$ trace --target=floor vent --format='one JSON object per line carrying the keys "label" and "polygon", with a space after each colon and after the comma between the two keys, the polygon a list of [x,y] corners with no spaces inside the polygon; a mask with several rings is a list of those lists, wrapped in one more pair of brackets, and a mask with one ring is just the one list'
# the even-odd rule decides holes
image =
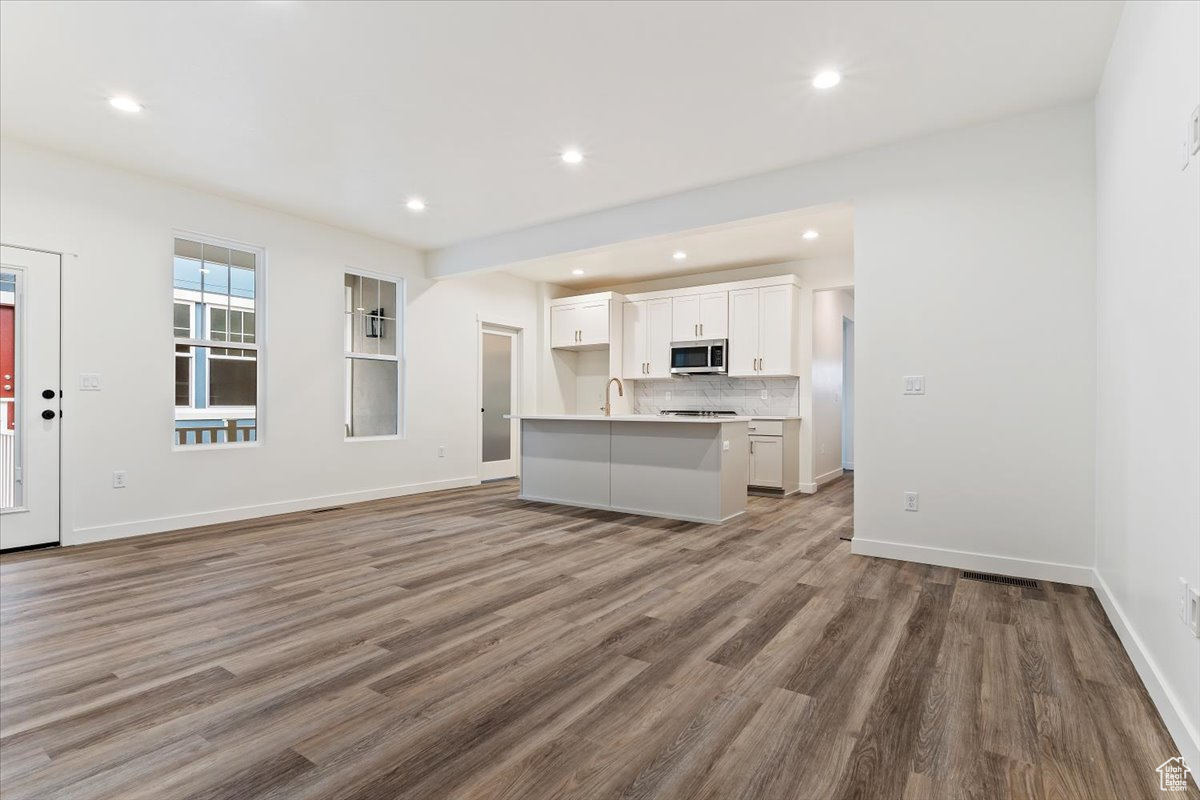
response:
{"label": "floor vent", "polygon": [[318,509],[314,510],[309,513],[313,514],[318,514],[336,511],[344,510],[344,507],[340,506],[330,507]]}
{"label": "floor vent", "polygon": [[1041,589],[1039,582],[1031,579],[1007,576],[970,571],[962,571],[960,578],[989,583],[1033,589]]}

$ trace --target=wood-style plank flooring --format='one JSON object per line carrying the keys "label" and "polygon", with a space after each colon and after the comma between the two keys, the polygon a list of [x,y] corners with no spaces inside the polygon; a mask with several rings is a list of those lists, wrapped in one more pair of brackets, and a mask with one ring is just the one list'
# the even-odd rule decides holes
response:
{"label": "wood-style plank flooring", "polygon": [[1094,596],[1087,589],[1051,584],[1039,592],[961,580],[949,569],[849,555],[852,483],[846,479],[811,497],[752,497],[746,517],[725,526],[706,526],[520,502],[512,482],[67,549],[0,558],[0,791],[6,800],[29,798],[404,800],[587,798],[820,798],[1158,798],[1156,766],[1177,753]]}

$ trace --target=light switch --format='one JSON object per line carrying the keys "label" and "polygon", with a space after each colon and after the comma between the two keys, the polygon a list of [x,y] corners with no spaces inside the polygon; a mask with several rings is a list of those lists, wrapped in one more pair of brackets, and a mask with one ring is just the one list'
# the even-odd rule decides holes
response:
{"label": "light switch", "polygon": [[79,389],[82,391],[100,391],[101,387],[100,379],[100,375],[95,373],[81,373],[79,380]]}
{"label": "light switch", "polygon": [[909,395],[922,395],[925,393],[924,380],[924,376],[904,376],[904,394]]}

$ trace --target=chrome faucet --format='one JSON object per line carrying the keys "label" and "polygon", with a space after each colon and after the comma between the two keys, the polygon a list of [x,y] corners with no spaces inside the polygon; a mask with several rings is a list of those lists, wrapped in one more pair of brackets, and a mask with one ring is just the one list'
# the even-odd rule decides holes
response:
{"label": "chrome faucet", "polygon": [[603,410],[605,416],[611,416],[611,391],[612,383],[616,382],[618,390],[618,396],[623,398],[623,386],[622,382],[619,378],[613,377],[606,385],[605,399],[606,401]]}

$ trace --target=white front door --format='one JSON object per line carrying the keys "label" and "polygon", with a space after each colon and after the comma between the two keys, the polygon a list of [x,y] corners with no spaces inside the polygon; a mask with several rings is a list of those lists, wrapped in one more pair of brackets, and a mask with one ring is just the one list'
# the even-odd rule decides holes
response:
{"label": "white front door", "polygon": [[480,334],[480,384],[481,412],[480,435],[480,480],[491,480],[517,476],[517,422],[504,418],[518,408],[518,378],[515,364],[519,363],[519,333],[514,330],[484,327]]}
{"label": "white front door", "polygon": [[60,536],[60,281],[61,259],[60,255],[3,246],[0,250],[0,387],[0,536],[0,550],[58,543]]}

